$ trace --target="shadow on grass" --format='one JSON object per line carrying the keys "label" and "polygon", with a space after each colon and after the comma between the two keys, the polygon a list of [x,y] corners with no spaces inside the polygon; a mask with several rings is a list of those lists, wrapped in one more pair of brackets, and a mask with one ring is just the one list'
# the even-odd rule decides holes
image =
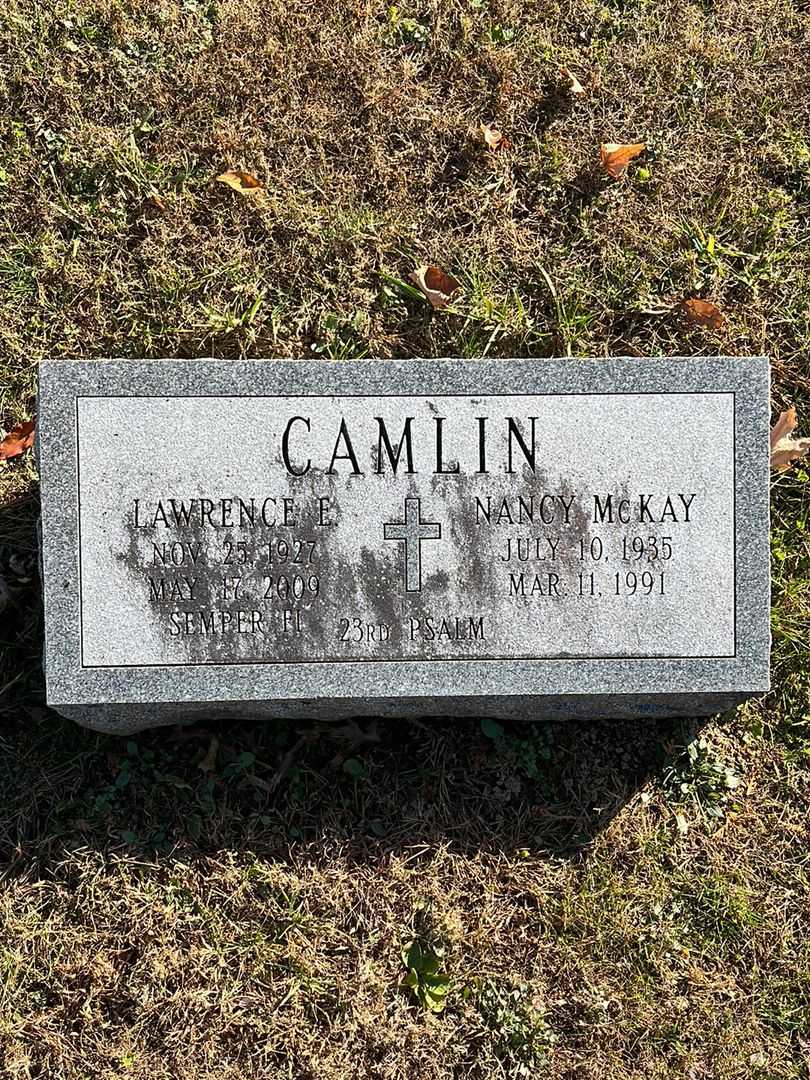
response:
{"label": "shadow on grass", "polygon": [[42,611],[37,562],[37,523],[39,512],[38,491],[0,506],[0,718],[4,717],[8,708],[16,703],[41,699],[44,690],[41,667],[42,637]]}
{"label": "shadow on grass", "polygon": [[497,741],[484,735],[477,720],[363,721],[342,725],[233,722],[146,732],[127,738],[100,735],[80,728],[37,704],[19,705],[0,732],[0,859],[5,873],[44,873],[77,847],[194,861],[220,850],[248,850],[261,858],[286,860],[295,845],[316,861],[338,848],[347,863],[384,861],[388,856],[446,844],[459,853],[528,851],[566,859],[582,857],[599,833],[651,777],[659,773],[674,748],[695,737],[697,721],[577,721],[505,725]]}
{"label": "shadow on grass", "polygon": [[347,862],[376,862],[394,854],[445,844],[460,852],[515,852],[524,849],[558,858],[582,857],[601,830],[663,765],[672,749],[695,736],[699,720],[565,721],[488,725],[472,720],[385,721],[364,718],[350,723],[220,721],[129,736],[105,736],[78,727],[45,708],[41,672],[41,608],[35,562],[37,500],[32,497],[0,509],[0,568],[12,587],[4,624],[0,697],[0,874],[45,873],[78,847],[106,852],[143,852],[153,858],[193,860],[223,849],[248,850],[261,858],[286,859],[296,844],[316,859],[339,844]]}

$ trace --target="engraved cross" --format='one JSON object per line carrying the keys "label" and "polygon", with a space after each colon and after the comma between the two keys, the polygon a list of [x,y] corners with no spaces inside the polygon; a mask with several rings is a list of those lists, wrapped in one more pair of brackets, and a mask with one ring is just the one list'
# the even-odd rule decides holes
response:
{"label": "engraved cross", "polygon": [[421,565],[421,541],[441,539],[441,525],[436,523],[421,522],[421,500],[417,497],[405,498],[405,522],[384,523],[384,540],[405,541],[405,587],[407,592],[419,592],[422,588]]}

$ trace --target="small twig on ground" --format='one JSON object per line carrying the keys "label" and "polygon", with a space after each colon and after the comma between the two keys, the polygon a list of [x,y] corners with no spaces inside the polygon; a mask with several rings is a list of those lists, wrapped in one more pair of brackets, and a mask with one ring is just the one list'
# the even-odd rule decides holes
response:
{"label": "small twig on ground", "polygon": [[269,782],[262,781],[261,785],[264,789],[266,783],[266,790],[270,793],[275,792],[293,765],[296,757],[301,748],[310,738],[310,732],[302,734],[284,756],[277,770]]}

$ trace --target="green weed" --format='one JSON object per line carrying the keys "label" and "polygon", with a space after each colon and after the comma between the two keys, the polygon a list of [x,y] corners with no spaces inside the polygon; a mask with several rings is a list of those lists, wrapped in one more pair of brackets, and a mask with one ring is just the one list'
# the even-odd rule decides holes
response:
{"label": "green weed", "polygon": [[450,987],[450,978],[442,969],[444,952],[441,946],[423,943],[418,940],[413,940],[402,947],[401,953],[402,961],[407,971],[404,983],[422,1007],[436,1013],[441,1013],[447,1005],[447,997]]}
{"label": "green weed", "polygon": [[552,744],[549,730],[540,723],[533,724],[526,729],[526,734],[519,734],[506,728],[499,722],[490,718],[484,718],[480,724],[482,733],[491,741],[497,753],[517,770],[533,781],[542,778],[545,763],[550,762],[552,755]]}
{"label": "green weed", "polygon": [[400,9],[392,4],[388,9],[387,16],[387,22],[383,36],[383,41],[386,46],[393,47],[401,47],[413,51],[417,51],[425,48],[430,41],[430,24],[426,21],[401,14]]}
{"label": "green weed", "polygon": [[545,1017],[543,1010],[527,985],[521,984],[513,987],[491,978],[478,981],[473,987],[465,989],[465,996],[469,996],[493,1036],[495,1054],[508,1070],[508,1075],[516,1077],[535,1077],[547,1060],[549,1051],[556,1042],[556,1037]]}
{"label": "green weed", "polygon": [[707,818],[716,820],[724,817],[729,802],[735,797],[733,793],[740,787],[741,780],[734,770],[720,759],[703,736],[690,741],[674,759],[669,762],[663,771],[663,785],[670,798],[677,803],[690,802]]}

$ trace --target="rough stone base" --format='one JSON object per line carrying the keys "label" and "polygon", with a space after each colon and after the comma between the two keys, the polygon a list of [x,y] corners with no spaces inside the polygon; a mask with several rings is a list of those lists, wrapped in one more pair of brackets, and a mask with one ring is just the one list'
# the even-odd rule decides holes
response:
{"label": "rough stone base", "polygon": [[84,726],[103,733],[126,734],[145,729],[214,720],[256,720],[283,719],[335,721],[353,717],[371,716],[392,719],[422,716],[512,719],[528,721],[576,719],[647,719],[686,716],[708,716],[724,712],[742,703],[751,695],[743,693],[718,693],[714,694],[665,694],[643,697],[627,695],[577,695],[534,697],[498,697],[313,700],[236,703],[197,702],[147,704],[59,705],[56,711]]}

